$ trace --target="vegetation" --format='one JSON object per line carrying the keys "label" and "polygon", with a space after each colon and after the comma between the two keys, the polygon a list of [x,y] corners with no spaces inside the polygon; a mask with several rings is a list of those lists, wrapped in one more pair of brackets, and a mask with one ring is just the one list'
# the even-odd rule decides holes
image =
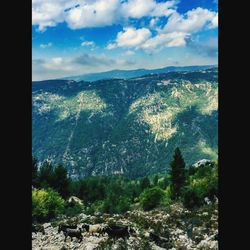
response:
{"label": "vegetation", "polygon": [[131,179],[160,173],[164,174],[172,159],[172,153],[177,146],[181,145],[183,158],[188,165],[202,158],[215,160],[217,156],[217,130],[218,124],[217,120],[218,92],[217,68],[207,70],[188,72],[171,72],[145,76],[138,79],[130,79],[126,80],[116,79],[101,80],[96,82],[72,82],[60,80],[37,82],[32,84],[32,147],[33,153],[41,163],[49,156],[54,166],[61,163],[66,167],[68,172],[72,178],[101,175],[127,174]]}
{"label": "vegetation", "polygon": [[56,192],[53,189],[50,188],[46,189],[33,189],[32,192],[32,218],[36,221],[40,222],[41,221],[49,220],[55,217],[61,213],[63,212],[64,206],[64,201],[62,197]]}
{"label": "vegetation", "polygon": [[[33,157],[33,169],[32,182],[33,186],[32,195],[32,216],[35,221],[46,221],[62,213],[68,216],[73,216],[82,212],[92,214],[97,212],[114,214],[115,213],[121,213],[138,208],[148,211],[158,207],[168,207],[177,200],[182,203],[188,208],[192,208],[199,207],[205,204],[205,199],[213,200],[218,194],[218,166],[217,162],[209,162],[196,168],[192,167],[185,169],[185,163],[179,148],[175,148],[173,159],[171,163],[171,171],[168,173],[152,175],[146,177],[133,179],[122,175],[110,176],[99,176],[87,177],[75,180],[68,177],[66,169],[62,165],[54,166],[46,160],[38,170],[36,166],[36,159]],[[70,196],[75,196],[79,198],[84,205],[68,201]]]}
{"label": "vegetation", "polygon": [[158,206],[162,200],[164,196],[164,192],[161,188],[157,187],[152,187],[154,188],[149,188],[144,191],[139,197],[140,203],[143,209],[147,211],[152,209]]}
{"label": "vegetation", "polygon": [[193,175],[188,176],[187,184],[184,191],[183,197],[185,206],[189,208],[194,208],[192,207],[200,206],[204,204],[204,200],[206,197],[210,200],[214,200],[215,195],[217,198],[218,194],[218,164],[214,163],[212,167],[210,163],[202,167],[197,169]]}
{"label": "vegetation", "polygon": [[175,150],[173,158],[174,158],[170,165],[171,167],[171,189],[172,199],[176,200],[181,194],[181,192],[185,184],[185,163],[183,157],[182,157],[180,149],[177,147]]}

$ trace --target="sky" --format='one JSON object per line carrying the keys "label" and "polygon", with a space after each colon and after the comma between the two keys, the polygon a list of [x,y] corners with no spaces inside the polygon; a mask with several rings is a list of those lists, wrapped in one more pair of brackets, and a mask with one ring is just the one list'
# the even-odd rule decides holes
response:
{"label": "sky", "polygon": [[45,80],[89,73],[100,72],[116,69],[131,69],[144,68],[151,69],[172,66],[204,65],[217,64],[218,60],[218,0],[88,0],[32,0],[32,80]]}

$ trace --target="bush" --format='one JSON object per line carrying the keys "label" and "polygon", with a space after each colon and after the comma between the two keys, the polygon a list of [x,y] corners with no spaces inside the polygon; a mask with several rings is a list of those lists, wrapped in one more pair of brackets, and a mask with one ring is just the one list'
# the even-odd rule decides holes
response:
{"label": "bush", "polygon": [[127,197],[122,197],[119,201],[117,205],[117,213],[124,213],[130,209],[130,207],[131,203],[129,198]]}
{"label": "bush", "polygon": [[90,207],[88,207],[87,212],[87,213],[92,214],[94,214],[96,212],[102,212],[104,211],[103,206],[104,206],[104,202],[100,200],[98,201],[97,201],[93,203],[92,203]]}
{"label": "bush", "polygon": [[162,205],[166,206],[170,205],[171,201],[171,189],[169,185],[164,192],[164,196],[162,200]]}
{"label": "bush", "polygon": [[207,197],[211,200],[216,196],[218,195],[218,170],[217,165],[213,166],[204,166],[197,170],[195,174],[189,177],[188,185],[186,186],[184,190],[183,201],[185,206],[189,208],[192,208],[196,206],[200,206],[205,203],[204,202],[205,197]]}
{"label": "bush", "polygon": [[200,198],[198,193],[193,189],[191,188],[187,188],[184,193],[183,201],[184,205],[188,208],[192,208],[196,206],[200,206],[202,202],[201,198]]}
{"label": "bush", "polygon": [[118,213],[118,214],[123,213],[129,210],[130,208],[131,202],[129,198],[125,196],[114,196],[116,195],[109,197],[105,200],[104,201],[102,209],[102,212],[109,213],[111,214]]}
{"label": "bush", "polygon": [[56,192],[54,190],[49,188],[50,189],[44,190],[46,189],[36,189],[32,190],[32,217],[34,221],[35,221],[41,222],[49,220],[55,217],[63,212],[65,203],[61,196]]}
{"label": "bush", "polygon": [[70,202],[72,203],[67,202],[65,206],[64,213],[66,216],[71,217],[75,216],[81,213],[82,213],[82,212],[84,208],[84,206],[76,202]]}
{"label": "bush", "polygon": [[161,202],[164,196],[164,192],[161,188],[157,187],[152,187],[154,188],[149,188],[144,191],[139,197],[140,203],[143,209],[147,211],[152,209],[158,206]]}

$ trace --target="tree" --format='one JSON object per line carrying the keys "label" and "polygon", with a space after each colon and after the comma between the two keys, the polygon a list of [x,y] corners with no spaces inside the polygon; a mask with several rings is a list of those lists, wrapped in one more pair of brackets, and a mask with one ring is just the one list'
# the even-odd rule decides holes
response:
{"label": "tree", "polygon": [[32,190],[32,217],[34,221],[42,222],[43,221],[49,220],[56,217],[58,215],[63,212],[65,203],[61,196],[56,192],[52,189],[50,188],[46,190],[44,189],[36,189]]}
{"label": "tree", "polygon": [[155,187],[151,188],[145,189],[143,193],[139,196],[140,203],[143,209],[147,211],[152,209],[159,205],[162,200],[164,196],[164,192],[161,188],[157,187]]}
{"label": "tree", "polygon": [[37,160],[36,158],[32,156],[32,185],[33,187],[37,187],[38,183],[38,171]]}
{"label": "tree", "polygon": [[51,163],[47,161],[44,161],[40,169],[38,176],[39,182],[41,187],[43,188],[54,187],[54,172],[53,167]]}
{"label": "tree", "polygon": [[61,165],[58,165],[54,170],[54,181],[53,185],[56,191],[58,191],[60,195],[61,194],[63,198],[66,198],[69,194],[69,188],[70,180],[67,174],[67,172],[66,168]]}
{"label": "tree", "polygon": [[186,187],[185,188],[183,194],[183,199],[184,205],[188,208],[192,208],[196,206],[200,206],[204,204],[205,198],[208,198],[209,200],[213,200],[216,195],[217,198],[218,192],[218,165],[215,163],[211,165],[207,165],[197,168],[195,173],[194,174],[189,176]]}
{"label": "tree", "polygon": [[150,187],[150,181],[148,177],[147,176],[145,177],[141,180],[140,185],[142,191],[145,189]]}
{"label": "tree", "polygon": [[174,152],[174,154],[172,162],[170,163],[171,169],[171,174],[170,172],[171,180],[171,195],[173,200],[176,200],[181,194],[183,186],[184,188],[185,182],[185,163],[181,153],[180,149],[177,147]]}

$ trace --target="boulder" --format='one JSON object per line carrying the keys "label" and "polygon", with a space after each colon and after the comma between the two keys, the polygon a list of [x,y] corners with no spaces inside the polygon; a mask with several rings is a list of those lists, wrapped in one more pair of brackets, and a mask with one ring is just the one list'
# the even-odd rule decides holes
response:
{"label": "boulder", "polygon": [[198,161],[192,165],[193,167],[197,168],[201,166],[205,165],[209,163],[212,163],[213,161],[207,159],[203,159]]}
{"label": "boulder", "polygon": [[82,206],[83,206],[83,204],[82,200],[75,196],[71,196],[67,201],[69,202],[67,203],[76,203]]}

